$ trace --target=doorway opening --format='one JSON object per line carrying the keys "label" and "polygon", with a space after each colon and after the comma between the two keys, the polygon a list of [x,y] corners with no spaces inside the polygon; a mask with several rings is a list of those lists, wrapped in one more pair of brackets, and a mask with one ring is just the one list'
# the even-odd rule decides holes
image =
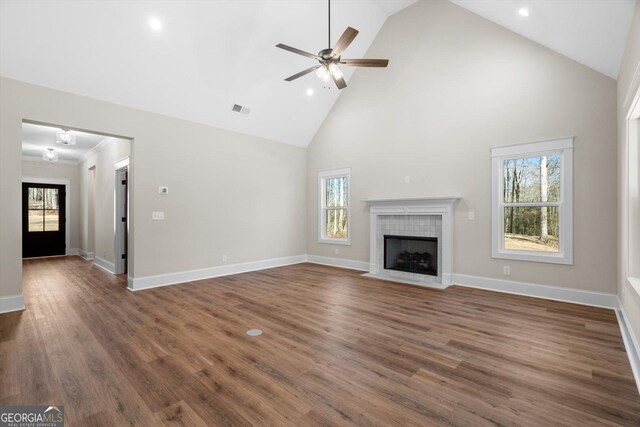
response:
{"label": "doorway opening", "polygon": [[[23,238],[24,256],[79,255],[112,274],[123,274],[132,272],[128,264],[131,242],[129,238],[130,220],[129,186],[121,183],[129,181],[131,173],[129,161],[131,146],[131,139],[63,126],[23,120],[22,128],[23,192]],[[42,231],[36,231],[40,223]]]}

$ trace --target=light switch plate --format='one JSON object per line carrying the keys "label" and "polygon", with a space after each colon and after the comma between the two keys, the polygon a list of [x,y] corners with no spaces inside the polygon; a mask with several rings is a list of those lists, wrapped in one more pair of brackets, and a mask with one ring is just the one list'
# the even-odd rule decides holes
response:
{"label": "light switch plate", "polygon": [[168,187],[165,187],[161,186],[160,188],[159,186],[159,191],[158,191],[160,195],[167,195],[168,193]]}
{"label": "light switch plate", "polygon": [[164,220],[164,212],[152,212],[152,220]]}
{"label": "light switch plate", "polygon": [[468,220],[475,220],[475,212],[473,211],[469,211],[468,214]]}

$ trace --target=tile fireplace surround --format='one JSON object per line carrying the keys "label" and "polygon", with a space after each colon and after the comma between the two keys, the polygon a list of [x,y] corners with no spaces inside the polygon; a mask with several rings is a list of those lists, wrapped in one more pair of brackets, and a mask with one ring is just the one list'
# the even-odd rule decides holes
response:
{"label": "tile fireplace surround", "polygon": [[[454,205],[461,197],[448,196],[442,197],[408,198],[404,199],[373,199],[365,200],[370,206],[370,257],[369,272],[364,276],[405,283],[442,289],[451,285],[452,276]],[[438,237],[438,277],[414,273],[390,270],[384,269],[384,235],[391,235],[425,237]]]}

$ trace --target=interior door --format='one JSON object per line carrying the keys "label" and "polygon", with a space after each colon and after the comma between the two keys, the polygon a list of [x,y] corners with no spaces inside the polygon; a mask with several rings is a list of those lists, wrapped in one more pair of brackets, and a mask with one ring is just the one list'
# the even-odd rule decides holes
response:
{"label": "interior door", "polygon": [[47,256],[65,255],[66,249],[66,243],[65,238],[66,234],[65,189],[64,185],[28,183],[23,183],[23,201],[22,205],[23,215],[23,258]]}

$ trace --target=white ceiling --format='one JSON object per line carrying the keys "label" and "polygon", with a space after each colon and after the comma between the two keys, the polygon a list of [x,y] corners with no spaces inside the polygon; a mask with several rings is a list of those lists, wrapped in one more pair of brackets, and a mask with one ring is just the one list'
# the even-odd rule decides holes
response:
{"label": "white ceiling", "polygon": [[[336,88],[324,89],[321,81],[313,73],[290,83],[282,79],[314,65],[314,61],[276,48],[275,44],[282,43],[315,53],[327,46],[327,3],[323,0],[292,1],[288,0],[130,1],[104,0],[0,0],[0,75],[137,108],[300,146],[307,146],[339,95]],[[349,58],[362,57],[389,15],[415,2],[415,0],[332,0],[332,45],[348,25],[361,32],[342,57]],[[252,109],[248,116],[231,112],[234,102]],[[164,28],[155,33],[148,24],[150,17],[158,17]],[[384,69],[361,69],[365,73],[385,73]],[[314,96],[306,96],[308,87],[314,90]],[[348,83],[352,69],[345,73]],[[393,52],[387,55],[393,64]]]}
{"label": "white ceiling", "polygon": [[[326,47],[327,3],[323,0],[129,0],[0,0],[0,75],[128,106],[304,147],[309,143],[339,95],[333,84],[328,91],[312,73],[291,83],[282,79],[315,64],[313,60],[275,48],[276,43],[283,43],[314,53]],[[455,3],[616,79],[636,0],[450,0]],[[348,25],[361,32],[343,56],[349,58],[362,58],[388,16],[412,4],[416,0],[332,0],[332,44]],[[230,111],[234,102],[252,109],[247,116]],[[150,30],[149,17],[157,17],[164,27],[158,32]],[[516,12],[521,6],[530,9],[529,18],[522,18]],[[385,69],[360,69],[357,73],[384,73]],[[384,54],[394,64],[394,51]],[[354,69],[345,69],[347,83]],[[305,95],[309,87],[315,91],[312,96]]]}
{"label": "white ceiling", "polygon": [[[617,79],[635,7],[635,0],[454,0],[450,1],[509,29],[608,76]],[[529,16],[524,18],[517,13],[520,8],[528,8]]]}
{"label": "white ceiling", "polygon": [[56,143],[56,133],[60,131],[60,128],[27,123],[23,123],[22,128],[22,155],[27,158],[42,159],[42,155],[45,150],[52,147],[59,156],[59,161],[64,161],[77,163],[83,160],[84,156],[99,145],[113,138],[111,138],[100,135],[71,130],[68,132],[76,135],[76,145],[72,146],[65,146]]}

